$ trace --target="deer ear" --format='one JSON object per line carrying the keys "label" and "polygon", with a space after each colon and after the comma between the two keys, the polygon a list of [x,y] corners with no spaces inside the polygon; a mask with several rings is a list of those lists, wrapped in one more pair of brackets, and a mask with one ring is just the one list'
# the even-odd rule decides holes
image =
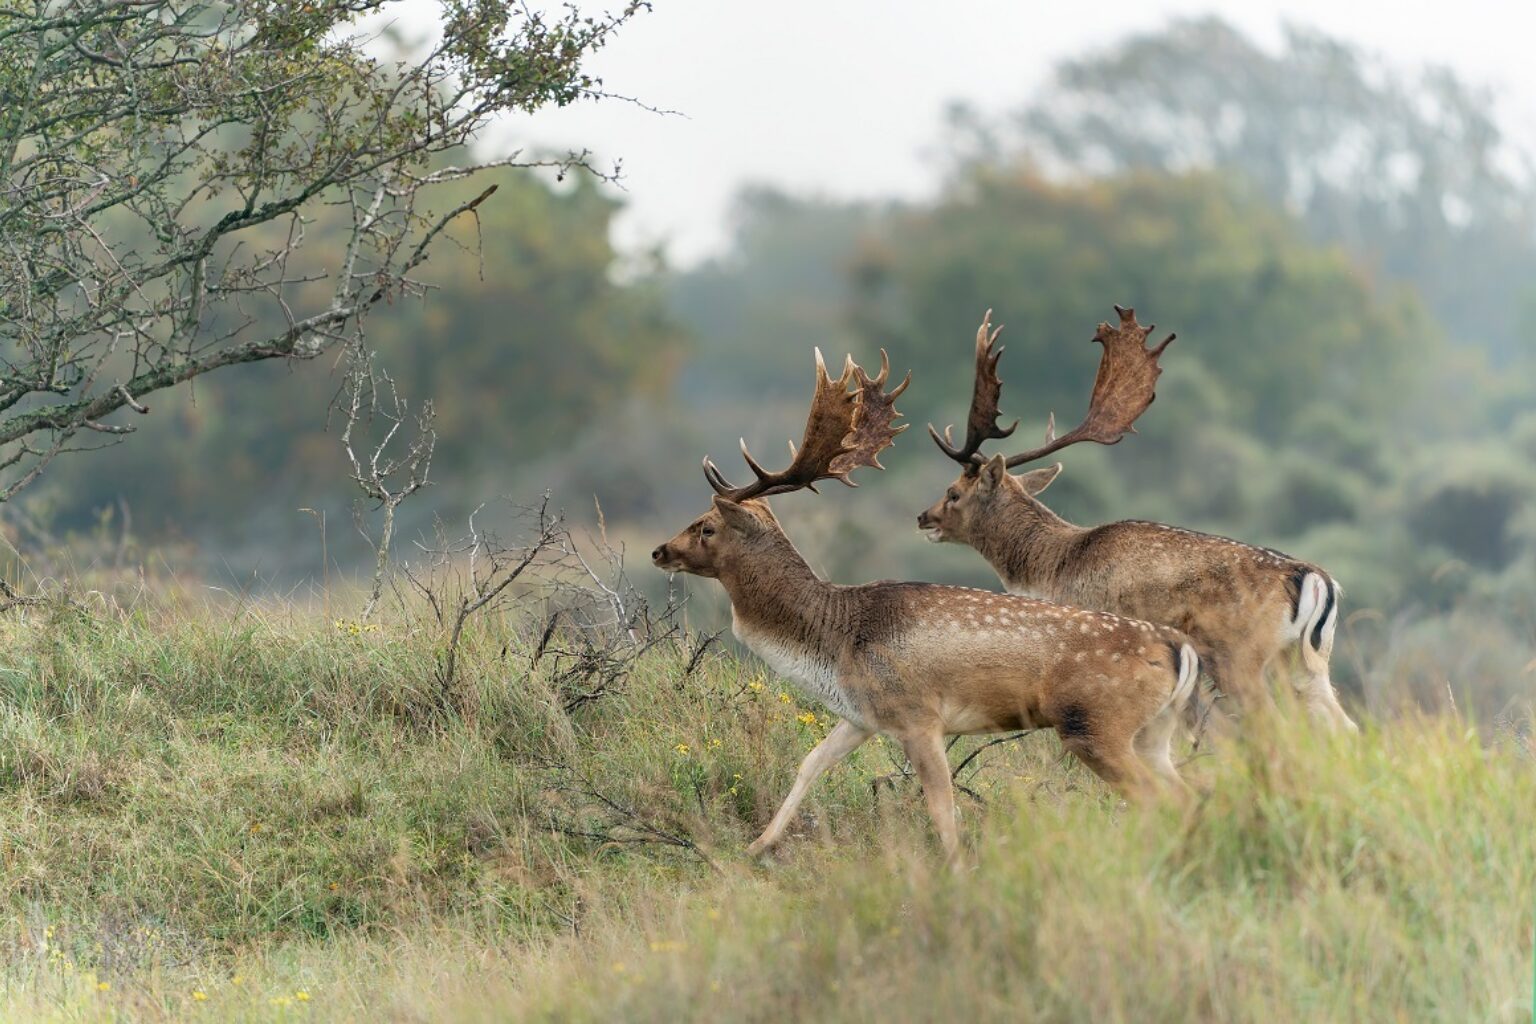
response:
{"label": "deer ear", "polygon": [[1062,470],[1062,464],[1059,462],[1051,466],[1033,470],[1023,474],[1019,478],[1027,494],[1033,496],[1038,495],[1046,490]]}
{"label": "deer ear", "polygon": [[984,491],[990,491],[999,487],[1007,474],[1006,458],[1002,455],[996,455],[982,465],[978,472],[978,487]]}
{"label": "deer ear", "polygon": [[718,495],[713,497],[714,508],[721,516],[726,526],[740,533],[749,534],[758,532],[763,528],[760,520],[744,505]]}

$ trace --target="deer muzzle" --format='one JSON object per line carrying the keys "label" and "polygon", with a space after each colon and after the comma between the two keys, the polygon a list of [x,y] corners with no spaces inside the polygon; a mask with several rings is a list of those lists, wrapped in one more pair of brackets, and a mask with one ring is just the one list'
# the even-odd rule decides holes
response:
{"label": "deer muzzle", "polygon": [[943,539],[941,525],[930,508],[921,512],[917,518],[918,529],[932,542],[938,542]]}

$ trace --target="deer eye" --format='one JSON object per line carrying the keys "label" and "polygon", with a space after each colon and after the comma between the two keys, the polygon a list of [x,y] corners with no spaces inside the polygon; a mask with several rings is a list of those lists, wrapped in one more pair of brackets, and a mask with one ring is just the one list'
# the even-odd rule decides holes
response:
{"label": "deer eye", "polygon": [[715,528],[711,526],[703,526],[700,531],[701,537],[711,537],[715,535]]}
{"label": "deer eye", "polygon": [[960,495],[957,489],[951,487],[946,495],[946,500],[952,503],[959,500]]}

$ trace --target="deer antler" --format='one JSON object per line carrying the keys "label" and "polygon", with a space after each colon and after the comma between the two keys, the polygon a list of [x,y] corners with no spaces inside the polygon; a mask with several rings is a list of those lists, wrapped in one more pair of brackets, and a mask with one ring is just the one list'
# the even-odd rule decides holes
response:
{"label": "deer antler", "polygon": [[962,448],[954,447],[950,435],[950,427],[946,427],[942,437],[932,424],[927,425],[930,435],[944,453],[963,465],[971,465],[974,457],[986,440],[1007,438],[1018,427],[1018,421],[1004,430],[996,424],[1001,385],[996,367],[1004,349],[993,347],[1002,328],[990,329],[991,312],[989,308],[977,332],[975,352],[975,379],[972,403],[968,417],[966,440]]}
{"label": "deer antler", "polygon": [[1155,400],[1155,384],[1162,371],[1157,359],[1176,336],[1172,333],[1153,349],[1143,346],[1156,325],[1142,326],[1136,322],[1134,309],[1114,305],[1121,323],[1116,327],[1100,322],[1093,340],[1105,347],[1092,391],[1088,413],[1080,425],[1060,438],[1055,436],[1053,413],[1047,431],[1046,443],[1038,448],[1009,457],[1006,463],[1009,469],[1035,461],[1072,444],[1088,441],[1106,445],[1116,444],[1126,433],[1134,433],[1134,422]]}
{"label": "deer antler", "polygon": [[[907,427],[891,425],[899,414],[893,404],[910,382],[910,372],[900,385],[888,394],[882,391],[890,370],[887,354],[881,351],[882,369],[877,377],[871,378],[848,355],[841,375],[835,382],[827,372],[820,349],[816,350],[817,382],[800,449],[790,443],[792,462],[787,469],[775,473],[765,470],[750,454],[743,439],[740,451],[757,480],[741,487],[730,484],[707,456],[703,462],[705,476],[715,491],[733,502],[803,489],[816,490],[815,482],[834,478],[849,486],[856,486],[847,476],[861,465],[881,469],[877,456]],[[855,391],[847,390],[851,381],[857,381]]]}

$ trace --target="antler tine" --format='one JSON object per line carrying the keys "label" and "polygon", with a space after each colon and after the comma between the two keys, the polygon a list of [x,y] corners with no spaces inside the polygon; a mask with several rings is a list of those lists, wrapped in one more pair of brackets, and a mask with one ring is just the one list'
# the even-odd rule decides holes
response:
{"label": "antler tine", "polygon": [[724,496],[737,489],[726,479],[718,468],[707,455],[703,461],[703,470],[707,480],[715,491]]}
{"label": "antler tine", "polygon": [[[880,351],[881,361],[881,369],[879,374],[872,379],[867,376],[861,368],[857,368],[860,375],[862,383],[872,383],[882,387],[889,377],[890,369],[890,363],[887,351],[883,347]],[[884,397],[893,400],[901,395],[910,385],[911,377],[911,371],[909,370],[901,383]],[[908,425],[902,425],[896,432],[904,431]]]}
{"label": "antler tine", "polygon": [[992,312],[988,309],[976,334],[975,371],[972,404],[968,415],[966,440],[963,447],[955,448],[947,426],[942,437],[930,422],[928,429],[931,437],[946,455],[964,465],[971,465],[983,442],[990,439],[1002,439],[1011,435],[1018,426],[1018,421],[1008,428],[1002,428],[996,423],[1002,383],[996,369],[1005,347],[994,346],[1003,326],[992,329],[990,325]]}
{"label": "antler tine", "polygon": [[[743,458],[756,477],[760,479],[767,477],[770,473],[760,465],[750,453],[744,438],[739,438],[739,448]],[[793,450],[792,441],[791,446]]]}
{"label": "antler tine", "polygon": [[1176,336],[1172,334],[1155,348],[1147,349],[1144,342],[1156,325],[1143,326],[1136,322],[1134,309],[1115,304],[1120,321],[1119,327],[1100,322],[1093,340],[1105,346],[1092,391],[1088,413],[1082,423],[1067,434],[1056,437],[1052,415],[1045,444],[1035,449],[1007,458],[1007,467],[1012,468],[1034,461],[1070,445],[1085,441],[1108,445],[1115,444],[1128,433],[1134,433],[1134,423],[1155,399],[1155,384],[1162,371],[1157,359]]}
{"label": "antler tine", "polygon": [[[877,456],[905,426],[892,427],[892,420],[898,415],[893,402],[910,384],[910,374],[891,394],[883,391],[884,382],[889,378],[889,357],[883,350],[881,374],[873,379],[847,355],[840,378],[832,379],[827,371],[820,349],[816,350],[816,386],[802,441],[798,448],[790,442],[791,461],[788,469],[771,473],[753,458],[743,440],[741,454],[757,479],[741,487],[732,486],[708,458],[704,463],[705,476],[716,492],[736,502],[805,488],[816,492],[817,481],[835,479],[854,487],[847,474],[862,465],[880,468]],[[848,391],[849,382],[855,383],[855,391]]]}

